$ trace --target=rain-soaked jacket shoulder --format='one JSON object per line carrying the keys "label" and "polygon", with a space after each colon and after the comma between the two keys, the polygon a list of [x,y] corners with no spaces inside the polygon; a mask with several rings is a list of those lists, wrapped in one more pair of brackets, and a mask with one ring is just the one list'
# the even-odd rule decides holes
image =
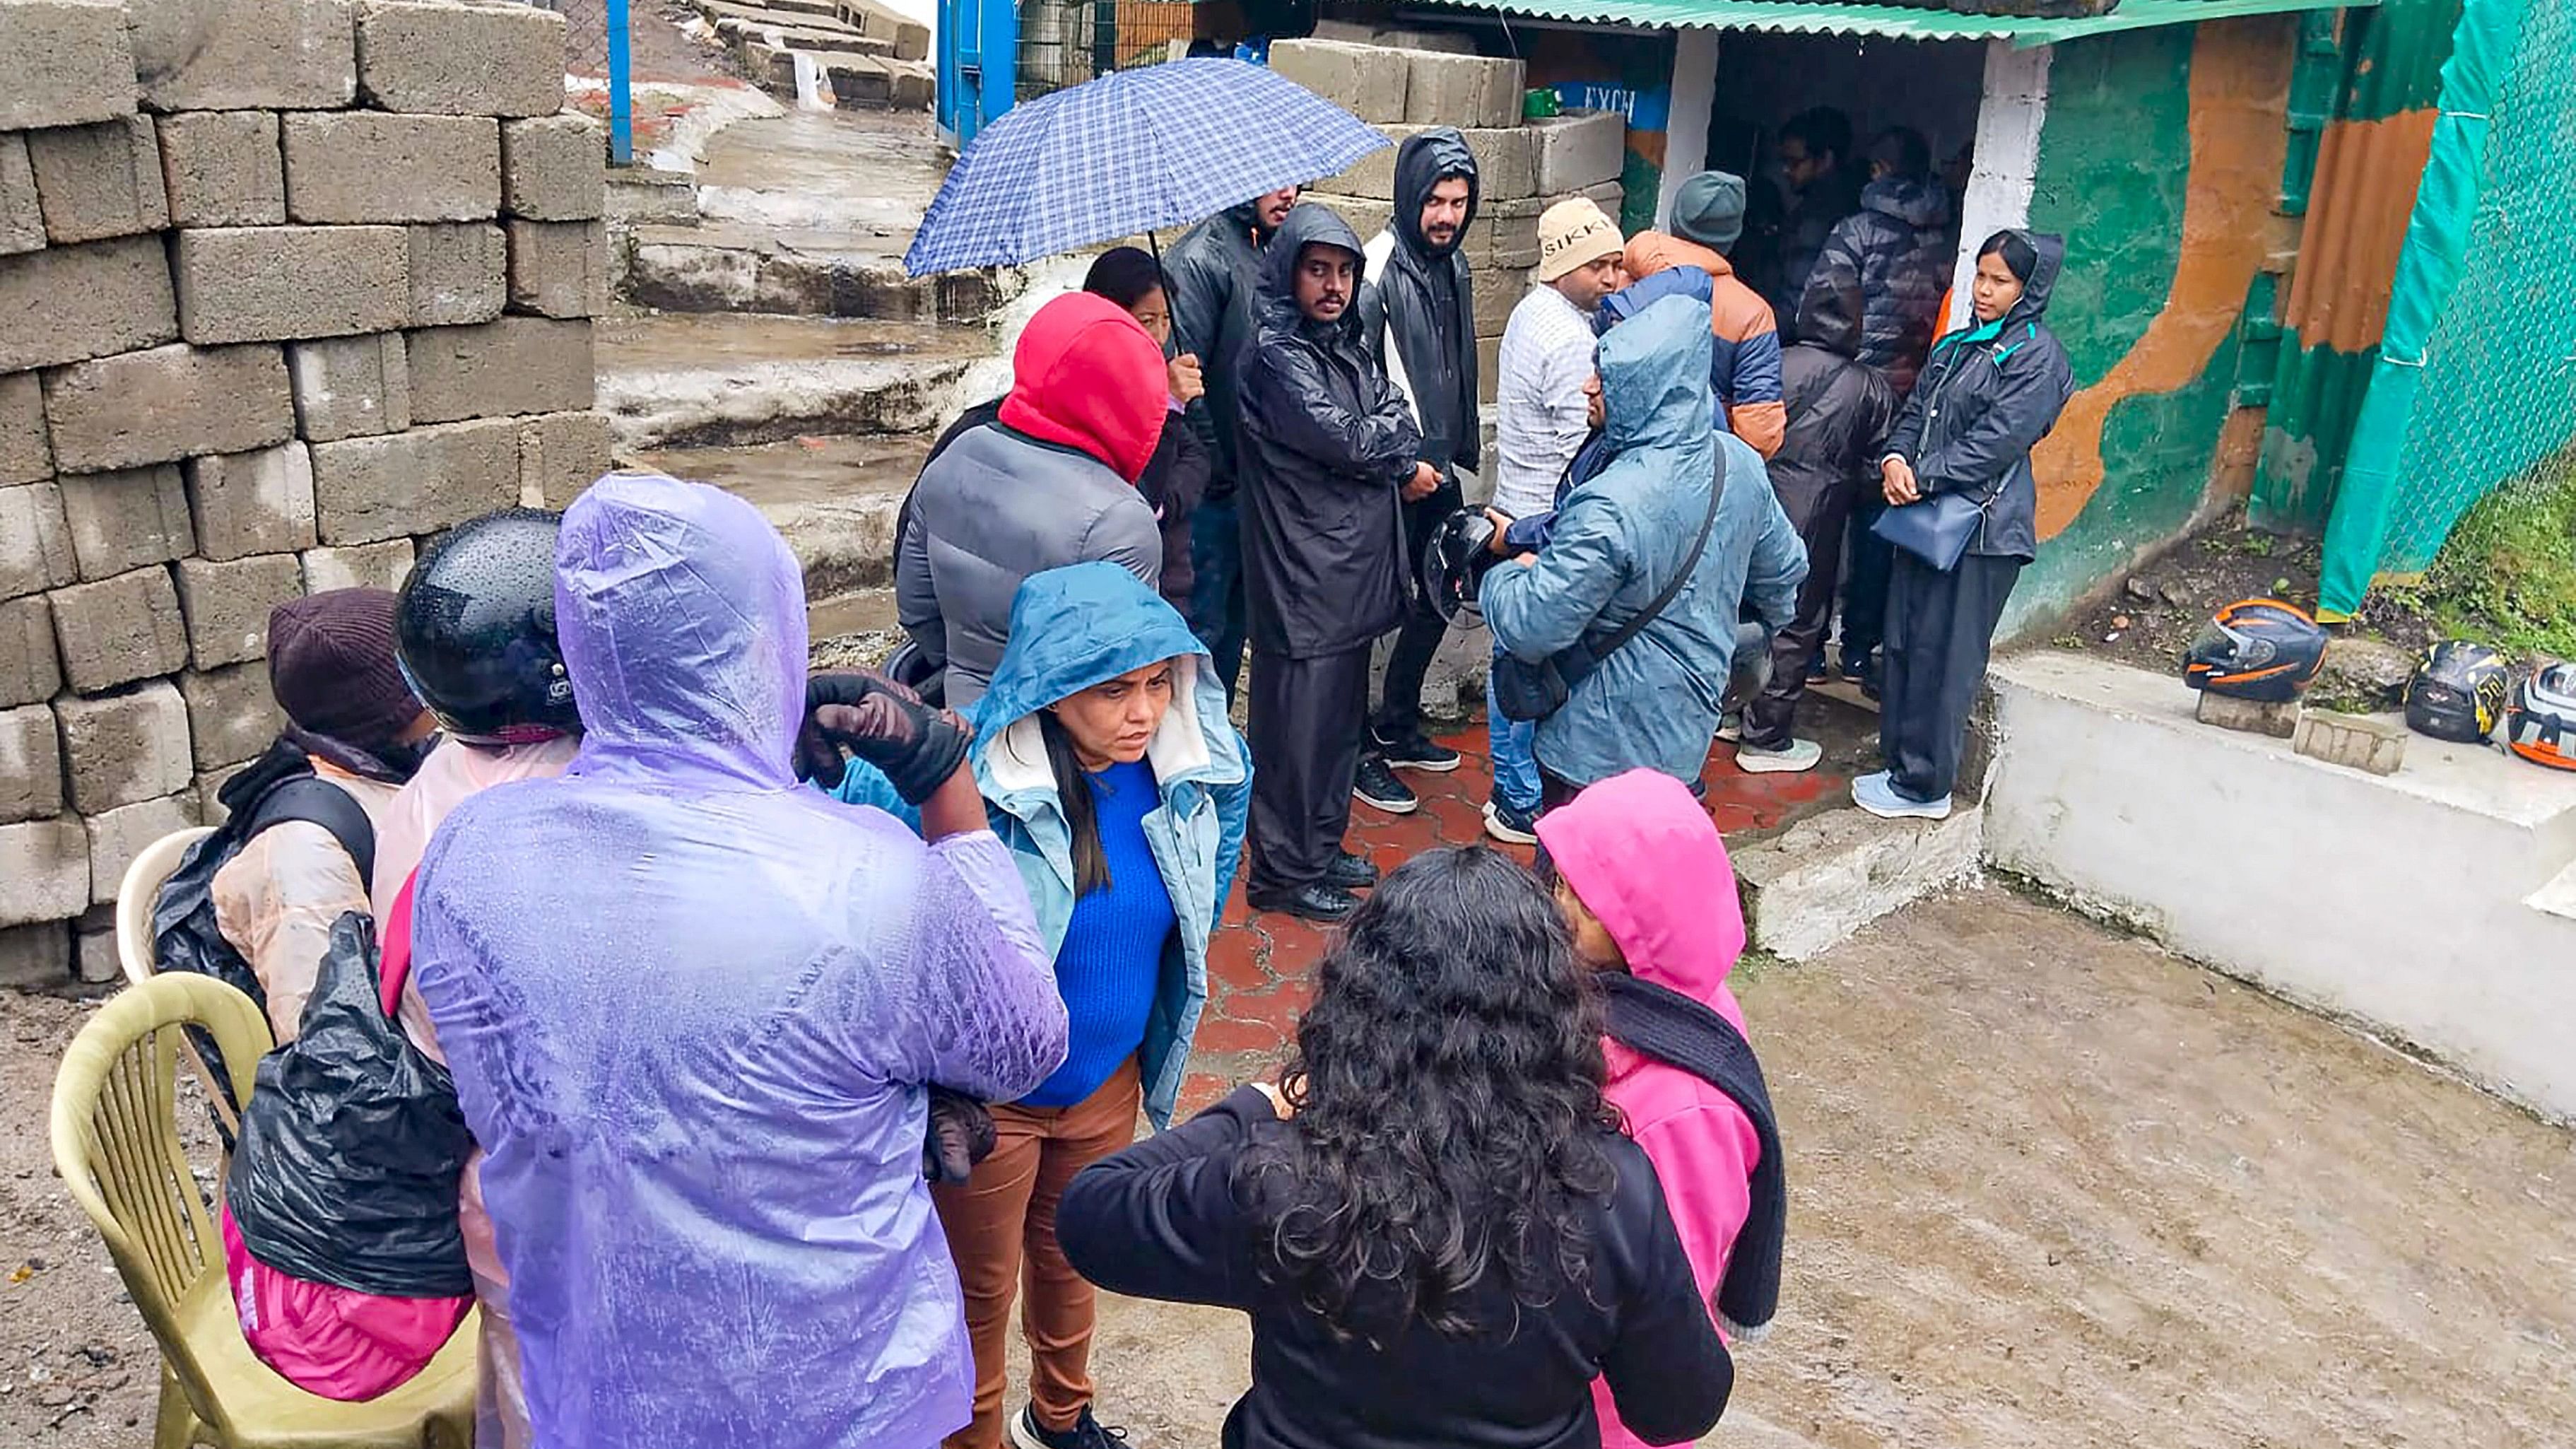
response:
{"label": "rain-soaked jacket shoulder", "polygon": [[557,629],[588,732],[563,778],[498,785],[459,804],[431,843],[415,882],[413,966],[484,1160],[480,1181],[507,1271],[534,1434],[539,1445],[680,1444],[870,1449],[931,1443],[969,1418],[972,1371],[956,1278],[919,1169],[929,1082],[1004,1100],[1036,1087],[1064,1053],[1067,1024],[1010,854],[988,831],[962,832],[926,846],[898,821],[795,785],[790,745],[802,712],[807,639],[800,571],[783,542],[748,504],[715,490],[652,476],[611,475],[567,509],[558,542]]}
{"label": "rain-soaked jacket shoulder", "polygon": [[1257,329],[1257,298],[1262,248],[1258,240],[1256,208],[1248,201],[1205,220],[1183,235],[1163,256],[1169,281],[1174,353],[1197,355],[1204,367],[1205,396],[1190,405],[1186,414],[1213,466],[1206,496],[1213,501],[1231,497],[1237,485],[1238,376],[1233,362]]}
{"label": "rain-soaked jacket shoulder", "polygon": [[2071,364],[2063,347],[2041,320],[2064,259],[2063,239],[2054,234],[2027,234],[2038,259],[2020,300],[2002,319],[1948,334],[1935,345],[1929,365],[1888,436],[1886,452],[1909,461],[1924,492],[1966,491],[1993,499],[1968,552],[2030,560],[2036,553],[2036,486],[2029,452],[2053,427],[2073,391]]}
{"label": "rain-soaked jacket shoulder", "polygon": [[1644,609],[1680,570],[1707,514],[1721,448],[1728,453],[1728,481],[1691,579],[1661,612],[1574,688],[1566,705],[1538,723],[1533,752],[1547,772],[1578,786],[1641,766],[1687,780],[1699,776],[1716,729],[1733,654],[1739,610],[1775,628],[1789,620],[1806,567],[1805,549],[1764,479],[1761,457],[1739,439],[1714,430],[1708,372],[1711,342],[1708,308],[1689,296],[1656,302],[1604,335],[1598,350],[1607,442],[1617,455],[1607,468],[1566,495],[1547,544],[1528,567],[1507,563],[1488,572],[1479,594],[1485,619],[1504,648],[1535,664],[1586,637],[1610,632]]}
{"label": "rain-soaked jacket shoulder", "polygon": [[[1475,159],[1460,131],[1435,126],[1404,139],[1395,162],[1393,216],[1388,228],[1366,243],[1366,283],[1358,302],[1369,351],[1408,400],[1423,437],[1421,458],[1449,479],[1457,468],[1477,468],[1480,454],[1479,387],[1472,277],[1464,246],[1477,218],[1481,185]],[[1420,231],[1421,212],[1439,183],[1461,177],[1468,185],[1467,213],[1457,237],[1447,246],[1434,246]]]}
{"label": "rain-soaked jacket shoulder", "polygon": [[[1252,776],[1247,747],[1227,719],[1225,693],[1206,652],[1176,611],[1114,566],[1090,562],[1035,575],[1022,586],[1013,613],[1010,646],[972,717],[977,729],[971,758],[993,827],[1010,848],[1035,909],[1040,937],[1050,957],[1061,947],[1076,901],[1070,830],[1040,731],[1038,713],[1048,705],[1117,676],[1167,659],[1177,661],[1172,702],[1147,750],[1162,802],[1143,821],[1144,832],[1177,917],[1140,1055],[1145,1111],[1158,1129],[1170,1123],[1207,989],[1207,951],[1240,859]],[[836,795],[912,817],[881,773],[853,761]]]}
{"label": "rain-soaked jacket shoulder", "polygon": [[1713,343],[1711,381],[1722,423],[1767,459],[1778,450],[1787,425],[1781,382],[1781,338],[1771,306],[1751,287],[1735,276],[1730,260],[1713,249],[1661,232],[1643,231],[1629,241],[1624,254],[1625,268],[1639,284],[1672,270],[1691,269],[1704,274],[1703,299],[1711,304]]}
{"label": "rain-soaked jacket shoulder", "polygon": [[1863,190],[1860,209],[1834,227],[1808,276],[1805,289],[1830,288],[1845,291],[1863,325],[1858,360],[1884,373],[1901,396],[1913,386],[1937,327],[1940,300],[1951,282],[1948,193],[1934,182],[1889,176],[1873,181]]}
{"label": "rain-soaked jacket shoulder", "polygon": [[1239,359],[1245,568],[1252,644],[1257,651],[1304,659],[1364,646],[1396,625],[1405,604],[1398,490],[1419,461],[1420,435],[1408,406],[1364,346],[1355,306],[1328,324],[1306,319],[1295,303],[1293,278],[1299,255],[1309,244],[1336,247],[1360,258],[1361,242],[1345,221],[1321,204],[1295,207],[1266,249],[1259,332]]}

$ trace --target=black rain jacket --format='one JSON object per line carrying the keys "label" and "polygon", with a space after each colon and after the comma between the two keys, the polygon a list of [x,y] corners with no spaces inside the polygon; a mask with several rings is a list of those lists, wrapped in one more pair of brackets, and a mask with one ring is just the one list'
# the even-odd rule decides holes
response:
{"label": "black rain jacket", "polygon": [[[1361,320],[1369,351],[1408,394],[1423,438],[1421,457],[1449,481],[1460,467],[1475,469],[1479,463],[1480,426],[1478,365],[1470,268],[1463,249],[1481,199],[1476,162],[1462,135],[1454,128],[1436,126],[1404,140],[1395,163],[1393,219],[1388,232],[1368,245],[1370,281],[1361,296]],[[1436,186],[1457,176],[1469,182],[1468,214],[1456,240],[1436,248],[1420,234],[1421,211]]]}
{"label": "black rain jacket", "polygon": [[1293,209],[1267,248],[1260,292],[1260,328],[1237,359],[1240,417],[1236,446],[1243,494],[1243,542],[1251,644],[1259,652],[1309,659],[1367,645],[1399,622],[1406,604],[1399,488],[1411,478],[1422,444],[1410,408],[1364,345],[1356,303],[1329,325],[1307,319],[1295,303],[1293,277],[1300,251],[1310,243],[1341,248],[1358,263],[1362,247],[1350,226],[1328,208],[1308,202]]}
{"label": "black rain jacket", "polygon": [[1883,374],[1858,362],[1862,321],[1841,291],[1822,289],[1807,294],[1808,310],[1797,319],[1798,342],[1783,351],[1783,397],[1789,421],[1781,447],[1767,462],[1768,474],[1784,508],[1797,520],[1814,517],[1818,502],[1867,485],[1876,475],[1876,460],[1898,410],[1899,397]]}
{"label": "black rain jacket", "polygon": [[2029,452],[2052,429],[2073,391],[2070,360],[2062,345],[2040,320],[2062,265],[2065,244],[2059,235],[2023,233],[2038,256],[2021,298],[2003,318],[1942,337],[1887,441],[1885,453],[1907,459],[1924,494],[1962,490],[1994,498],[1968,552],[2030,560],[2036,556],[2036,487]]}
{"label": "black rain jacket", "polygon": [[1239,477],[1236,448],[1240,376],[1234,362],[1257,329],[1257,300],[1262,252],[1255,205],[1247,201],[1196,225],[1163,256],[1172,315],[1174,355],[1191,354],[1201,359],[1206,393],[1185,414],[1210,463],[1205,498],[1214,502],[1234,495]]}

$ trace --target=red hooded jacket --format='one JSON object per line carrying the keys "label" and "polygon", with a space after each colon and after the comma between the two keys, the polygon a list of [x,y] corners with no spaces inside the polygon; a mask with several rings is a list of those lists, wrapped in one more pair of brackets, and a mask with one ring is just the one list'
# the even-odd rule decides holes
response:
{"label": "red hooded jacket", "polygon": [[1076,291],[1048,302],[1031,317],[1014,350],[1014,386],[1002,405],[998,419],[1008,427],[1035,439],[1075,448],[1109,466],[1132,485],[1142,475],[1160,440],[1167,408],[1168,387],[1164,358],[1148,333],[1126,311],[1100,296]]}

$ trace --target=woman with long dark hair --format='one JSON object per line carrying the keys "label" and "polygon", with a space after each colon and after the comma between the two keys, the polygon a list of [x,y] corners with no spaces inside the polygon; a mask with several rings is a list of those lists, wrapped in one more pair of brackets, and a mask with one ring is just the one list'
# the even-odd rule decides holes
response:
{"label": "woman with long dark hair", "polygon": [[[1069,1051],[1058,1069],[1023,1099],[992,1106],[995,1146],[961,1181],[942,1182],[932,1193],[958,1272],[976,1368],[973,1422],[944,1441],[953,1449],[1096,1449],[1113,1442],[1093,1413],[1088,1353],[1094,1322],[1094,1293],[1056,1248],[1056,1198],[1079,1171],[1131,1141],[1140,1107],[1157,1127],[1169,1125],[1206,990],[1206,946],[1224,906],[1241,848],[1251,768],[1205,650],[1176,611],[1118,565],[1096,560],[1031,575],[1014,597],[1008,645],[972,717],[976,735],[969,756],[991,823],[1020,869],[1070,1022]],[[1032,1354],[1029,1402],[1005,1421],[1005,1343],[1015,1297]],[[902,809],[882,774],[852,762],[836,792],[845,800]]]}
{"label": "woman with long dark hair", "polygon": [[1651,1165],[1604,1100],[1600,1010],[1549,897],[1522,867],[1484,848],[1430,851],[1390,873],[1326,957],[1280,1086],[1241,1089],[1188,1123],[1086,1169],[1058,1205],[1057,1237],[1077,1270],[1115,1293],[1241,1308],[1253,1318],[1253,1384],[1225,1425],[1226,1449],[1436,1449],[1441,1446],[1589,1449],[1601,1443],[1590,1383],[1604,1377],[1627,1427],[1651,1444],[1692,1440],[1716,1423],[1732,1385],[1732,1366],[1698,1292]]}
{"label": "woman with long dark hair", "polygon": [[1977,251],[1971,326],[1938,340],[1884,447],[1881,492],[1891,508],[1930,507],[1929,499],[1948,493],[1974,501],[1978,512],[1964,552],[1944,567],[1897,547],[1885,606],[1880,746],[1888,769],[1853,780],[1854,803],[1881,818],[1943,818],[1948,816],[1967,722],[1985,675],[1992,639],[2021,568],[2036,556],[2036,486],[2029,453],[2054,425],[2074,388],[2066,350],[2041,320],[2064,255],[2061,237],[2006,229],[1992,234]]}

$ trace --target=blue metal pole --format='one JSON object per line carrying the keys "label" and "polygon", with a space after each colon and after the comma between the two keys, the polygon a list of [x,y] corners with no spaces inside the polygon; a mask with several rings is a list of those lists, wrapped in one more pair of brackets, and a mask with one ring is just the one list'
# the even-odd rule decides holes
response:
{"label": "blue metal pole", "polygon": [[611,165],[623,166],[632,164],[632,121],[630,83],[629,0],[606,0],[606,21],[608,32],[608,63],[610,146]]}

